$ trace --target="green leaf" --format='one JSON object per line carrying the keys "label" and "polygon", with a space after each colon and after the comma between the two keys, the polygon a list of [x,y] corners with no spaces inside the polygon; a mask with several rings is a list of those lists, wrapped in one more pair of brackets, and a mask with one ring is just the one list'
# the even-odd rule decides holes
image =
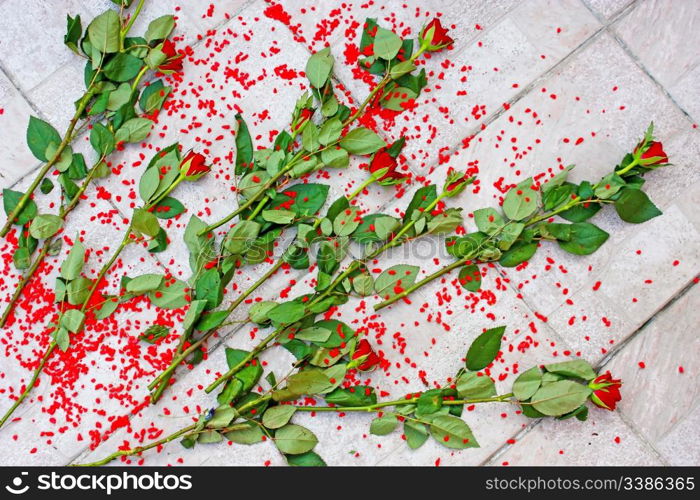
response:
{"label": "green leaf", "polygon": [[474,217],[477,227],[480,231],[489,235],[493,235],[505,225],[503,218],[497,211],[492,208],[485,208],[474,211]]}
{"label": "green leaf", "polygon": [[475,447],[480,447],[472,433],[470,427],[461,419],[457,417],[449,415],[443,416],[439,416],[432,420],[430,427],[430,431],[435,440],[443,446],[453,449],[463,449]]}
{"label": "green leaf", "polygon": [[466,367],[471,371],[477,371],[485,368],[492,363],[498,354],[501,344],[501,340],[506,328],[505,326],[502,326],[490,329],[478,336],[471,345],[467,353],[467,358]]}
{"label": "green leaf", "polygon": [[394,431],[398,425],[398,420],[395,414],[386,414],[379,417],[375,418],[372,422],[370,426],[370,432],[371,434],[380,436],[387,435]]}
{"label": "green leaf", "polygon": [[139,58],[125,52],[120,52],[111,58],[109,62],[103,68],[104,74],[111,80],[115,82],[126,82],[136,77],[141,69],[144,65],[143,61]]}
{"label": "green leaf", "polygon": [[479,291],[481,287],[481,273],[477,265],[473,264],[472,265],[468,265],[461,268],[458,277],[460,285],[467,290],[473,292]]}
{"label": "green leaf", "polygon": [[268,222],[276,224],[289,224],[293,222],[296,216],[295,212],[287,210],[263,210],[262,215],[263,219]]}
{"label": "green leaf", "polygon": [[150,344],[155,344],[159,339],[167,337],[170,333],[170,329],[163,325],[157,324],[153,324],[146,329],[139,337],[139,339],[146,342]]}
{"label": "green leaf", "polygon": [[594,193],[597,198],[604,199],[609,199],[615,195],[620,189],[626,185],[625,180],[616,173],[613,172],[601,179],[594,189]]}
{"label": "green leaf", "polygon": [[157,236],[161,229],[157,217],[151,212],[145,209],[141,208],[134,211],[132,221],[134,230],[142,234],[153,237]]}
{"label": "green leaf", "polygon": [[355,292],[359,295],[364,297],[373,294],[374,290],[374,281],[372,277],[367,273],[362,273],[352,278],[351,279],[352,285]]}
{"label": "green leaf", "polygon": [[171,219],[185,212],[186,209],[180,201],[171,197],[166,197],[155,206],[153,212],[156,217],[160,219]]}
{"label": "green leaf", "polygon": [[197,324],[195,328],[197,330],[203,332],[209,331],[219,327],[231,314],[226,310],[221,311],[216,311],[203,315]]}
{"label": "green leaf", "polygon": [[594,253],[608,239],[609,234],[593,224],[585,222],[571,223],[570,241],[558,241],[560,247],[567,252],[578,255],[588,255]]}
{"label": "green leaf", "polygon": [[647,194],[639,189],[632,189],[628,188],[623,190],[620,196],[615,202],[615,208],[618,214],[623,221],[631,223],[642,223],[647,221],[662,214],[662,213],[648,197]]}
{"label": "green leaf", "polygon": [[332,118],[323,123],[320,129],[318,137],[318,141],[321,145],[326,146],[331,143],[335,141],[340,137],[343,127],[342,122],[336,118]]}
{"label": "green leaf", "polygon": [[591,389],[586,386],[570,380],[562,380],[543,385],[531,398],[533,408],[545,415],[552,416],[560,416],[575,410],[585,402],[591,393]]}
{"label": "green leaf", "polygon": [[110,130],[99,122],[93,124],[93,128],[90,134],[90,142],[93,148],[98,154],[101,157],[109,155],[114,149],[116,144],[114,136]]}
{"label": "green leaf", "polygon": [[120,20],[118,14],[112,10],[108,10],[95,18],[88,27],[88,37],[91,45],[100,52],[108,54],[119,51],[120,29]]}
{"label": "green leaf", "polygon": [[413,197],[406,210],[403,220],[405,222],[413,220],[415,212],[422,213],[427,206],[434,202],[437,197],[437,186],[431,183],[430,185],[421,187],[415,192]]}
{"label": "green leaf", "polygon": [[288,424],[292,417],[296,412],[296,408],[291,405],[279,405],[267,409],[263,416],[262,422],[265,427],[269,429],[278,429]]}
{"label": "green leaf", "polygon": [[312,395],[321,394],[333,388],[333,385],[327,375],[318,369],[306,369],[290,376],[288,380],[287,389],[297,396],[305,395]]}
{"label": "green leaf", "polygon": [[67,287],[67,293],[68,303],[75,306],[80,306],[88,299],[91,290],[93,286],[93,282],[89,279],[83,277],[79,277],[69,283]]}
{"label": "green leaf", "polygon": [[61,317],[61,326],[67,329],[69,332],[76,333],[79,331],[82,324],[85,318],[85,314],[81,311],[77,309],[72,309],[65,312]]}
{"label": "green leaf", "polygon": [[520,401],[526,401],[534,395],[540,387],[542,383],[542,373],[539,367],[535,366],[519,375],[513,385],[513,395]]}
{"label": "green leaf", "polygon": [[528,260],[534,255],[538,247],[536,242],[531,243],[519,242],[514,245],[500,256],[499,263],[504,267],[515,267]]}
{"label": "green leaf", "polygon": [[350,236],[358,227],[360,225],[361,219],[358,215],[358,209],[355,207],[349,207],[337,215],[333,222],[334,233],[338,236]]}
{"label": "green leaf", "polygon": [[424,424],[405,419],[404,424],[404,434],[406,438],[406,442],[410,449],[418,449],[425,443],[429,436],[428,431]]}
{"label": "green leaf", "polygon": [[588,381],[594,379],[597,375],[590,364],[586,361],[582,359],[573,360],[564,362],[545,365],[545,369],[549,372],[565,376],[579,378]]}
{"label": "green leaf", "polygon": [[50,160],[46,153],[50,146],[58,147],[61,142],[61,138],[59,134],[52,125],[38,118],[31,116],[29,120],[27,131],[27,143],[30,150],[37,159],[45,162]]}
{"label": "green leaf", "polygon": [[312,86],[318,89],[322,88],[328,80],[333,67],[334,61],[330,51],[330,47],[327,47],[313,54],[309,59],[306,66],[305,71],[307,77]]}
{"label": "green leaf", "polygon": [[366,386],[354,386],[350,388],[336,388],[325,396],[325,399],[327,403],[343,407],[348,407],[367,406],[376,404],[377,398],[373,388]]}
{"label": "green leaf", "polygon": [[443,404],[442,389],[433,389],[423,392],[418,399],[416,415],[426,416],[434,413],[441,409]]}
{"label": "green leaf", "polygon": [[67,46],[77,54],[79,54],[78,44],[82,35],[82,28],[80,16],[78,15],[74,18],[67,14],[67,27],[66,34],[64,37],[64,42],[66,46]]}
{"label": "green leaf", "polygon": [[52,334],[53,339],[61,350],[61,351],[66,352],[70,346],[70,338],[68,330],[65,328],[56,328]]}
{"label": "green leaf", "polygon": [[413,71],[416,67],[411,60],[407,60],[399,63],[391,67],[390,72],[390,77],[395,80]]}
{"label": "green leaf", "polygon": [[277,194],[274,199],[270,202],[270,207],[273,209],[289,210],[294,212],[300,217],[306,217],[315,214],[325,203],[328,195],[329,185],[309,183],[307,184],[297,184],[289,187],[282,192]]}
{"label": "green leaf", "polygon": [[56,234],[63,226],[63,219],[58,216],[50,214],[40,214],[34,218],[29,228],[29,232],[33,238],[40,239],[48,238]]}
{"label": "green leaf", "polygon": [[386,270],[379,275],[375,282],[375,289],[377,294],[386,299],[401,292],[414,284],[418,273],[420,269],[418,266],[402,265],[395,265]]}
{"label": "green leaf", "polygon": [[290,301],[278,305],[267,313],[268,318],[277,323],[284,324],[290,324],[300,320],[305,315],[305,308],[303,304],[295,301]]}
{"label": "green leaf", "polygon": [[261,226],[258,222],[247,220],[241,220],[230,230],[225,239],[223,245],[232,255],[242,255],[247,251],[258,236],[260,232]]}
{"label": "green leaf", "polygon": [[319,131],[317,126],[313,122],[308,122],[304,127],[302,134],[302,144],[304,149],[309,152],[314,152],[318,149],[319,145]]}
{"label": "green leaf", "polygon": [[262,429],[258,425],[250,423],[247,427],[230,431],[225,434],[226,439],[237,444],[248,445],[256,444],[263,441],[265,437]]}
{"label": "green leaf", "polygon": [[[15,224],[22,226],[26,224],[37,216],[38,210],[36,203],[33,200],[29,199],[15,219]],[[5,212],[8,217],[18,205],[20,200],[24,195],[23,193],[7,189],[3,189],[3,204]]]}
{"label": "green leaf", "polygon": [[388,61],[394,59],[402,45],[402,41],[400,37],[391,31],[378,26],[377,28],[374,41],[374,55]]}
{"label": "green leaf", "polygon": [[159,288],[163,282],[164,278],[162,275],[154,274],[146,274],[137,277],[129,281],[126,286],[126,291],[135,295],[141,295]]}
{"label": "green leaf", "polygon": [[322,343],[327,342],[331,335],[333,333],[328,329],[315,326],[311,326],[303,329],[294,335],[294,338],[305,341],[310,342],[317,342]]}
{"label": "green leaf", "polygon": [[349,156],[347,151],[339,146],[325,148],[321,153],[321,160],[323,164],[330,168],[344,168],[348,166],[349,162]]}
{"label": "green leaf", "polygon": [[489,398],[496,395],[496,389],[493,380],[488,376],[484,375],[480,375],[474,372],[463,372],[456,381],[456,389],[460,397],[467,399],[472,399]]}
{"label": "green leaf", "polygon": [[96,319],[101,321],[107,318],[113,314],[117,309],[120,303],[118,297],[106,296],[104,301],[96,312],[95,315]]}
{"label": "green leaf", "polygon": [[251,321],[258,324],[263,324],[269,322],[268,312],[278,306],[278,304],[272,301],[262,301],[264,302],[259,302],[250,307],[248,312]]}
{"label": "green leaf", "polygon": [[301,426],[293,424],[289,424],[276,431],[274,438],[275,445],[283,453],[291,455],[297,455],[305,453],[312,450],[318,442],[316,436],[309,430]]}
{"label": "green leaf", "polygon": [[71,281],[79,277],[85,263],[85,258],[86,248],[77,238],[66,259],[61,266],[60,271],[60,276],[67,281]]}
{"label": "green leaf", "polygon": [[144,118],[132,118],[124,123],[117,131],[115,136],[116,142],[136,143],[144,140],[148,135],[153,127],[153,123],[151,120]]}
{"label": "green leaf", "polygon": [[460,209],[451,208],[446,210],[440,214],[435,216],[427,222],[428,233],[433,234],[448,234],[452,232],[463,223]]}
{"label": "green leaf", "polygon": [[346,136],[341,139],[340,143],[341,147],[353,154],[364,155],[372,154],[381,148],[386,146],[385,141],[374,132],[367,128],[363,127],[359,127],[350,131]]}
{"label": "green leaf", "polygon": [[163,40],[167,38],[175,27],[175,21],[173,15],[164,15],[150,22],[145,34],[145,38],[147,42],[151,43],[151,42]]}
{"label": "green leaf", "polygon": [[151,83],[143,89],[139,101],[139,105],[142,111],[147,114],[150,114],[157,110],[161,109],[165,101],[173,88],[164,86],[162,80],[157,80]]}
{"label": "green leaf", "polygon": [[530,216],[535,213],[537,209],[538,193],[532,189],[533,182],[533,178],[529,178],[509,190],[505,197],[503,204],[503,210],[506,216],[511,220],[520,221]]}
{"label": "green leaf", "polygon": [[167,280],[163,280],[162,284],[156,289],[149,293],[148,297],[152,304],[162,309],[166,309],[170,310],[183,308],[188,303],[187,296],[188,284],[181,280],[172,278]]}
{"label": "green leaf", "polygon": [[253,143],[246,123],[240,114],[236,114],[235,117],[238,127],[235,140],[236,150],[235,174],[240,175],[253,169]]}
{"label": "green leaf", "polygon": [[292,466],[309,467],[324,467],[327,465],[323,459],[316,453],[311,451],[305,453],[296,455],[285,455],[288,465]]}

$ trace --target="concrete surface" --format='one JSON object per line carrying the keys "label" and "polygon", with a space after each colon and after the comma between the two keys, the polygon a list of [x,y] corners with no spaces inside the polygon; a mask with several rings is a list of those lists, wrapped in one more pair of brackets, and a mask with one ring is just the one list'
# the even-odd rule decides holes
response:
{"label": "concrete surface", "polygon": [[[591,257],[574,257],[551,245],[541,249],[524,270],[487,267],[481,293],[463,292],[452,275],[421,290],[411,305],[399,304],[374,316],[371,298],[342,307],[339,319],[364,327],[392,365],[367,379],[396,397],[443,382],[458,370],[467,347],[483,327],[508,324],[503,353],[490,373],[501,391],[508,390],[516,374],[533,365],[580,355],[624,380],[623,399],[616,413],[592,409],[590,421],[531,422],[510,407],[484,406],[464,413],[482,448],[453,452],[431,442],[412,453],[397,433],[382,438],[369,435],[369,416],[306,415],[294,418],[319,436],[318,452],[333,465],[634,464],[700,465],[700,443],[697,438],[700,355],[700,296],[695,285],[700,267],[700,172],[698,168],[700,103],[699,2],[692,0],[518,0],[282,1],[281,6],[260,0],[149,1],[135,29],[141,31],[149,19],[174,10],[178,17],[178,44],[192,46],[183,74],[172,80],[176,90],[146,146],[133,145],[111,159],[117,175],[101,180],[71,217],[65,235],[77,234],[93,249],[87,266],[92,271],[107,259],[135,202],[130,196],[152,148],[177,141],[205,152],[214,162],[215,174],[175,192],[190,212],[167,223],[173,246],[156,257],[132,247],[109,276],[114,288],[122,276],[160,268],[187,279],[187,253],[180,238],[191,213],[212,221],[235,207],[230,158],[234,109],[243,109],[258,144],[266,145],[270,132],[283,127],[306,80],[300,75],[310,51],[330,45],[337,61],[335,77],[351,99],[362,99],[369,89],[344,62],[364,18],[372,15],[406,35],[415,35],[424,21],[439,12],[458,40],[453,50],[425,61],[431,83],[415,109],[382,126],[388,139],[406,135],[409,167],[416,179],[442,182],[448,167],[478,166],[481,188],[452,201],[467,212],[499,203],[499,186],[574,162],[573,178],[595,180],[623,157],[652,120],[674,166],[648,175],[647,190],[665,214],[643,226],[626,225],[605,209],[594,220],[613,236]],[[101,458],[126,443],[133,446],[185,425],[214,401],[200,390],[225,368],[221,344],[245,348],[267,333],[236,324],[215,341],[207,363],[178,371],[178,382],[157,407],[145,407],[146,385],[163,364],[161,357],[176,345],[183,312],[163,313],[140,301],[82,335],[79,349],[54,357],[29,401],[0,433],[3,446],[0,465],[59,465]],[[65,128],[82,80],[82,62],[61,45],[66,12],[89,18],[112,4],[105,0],[0,0],[0,187],[26,188],[38,166],[24,144],[25,126],[31,112]],[[20,390],[47,339],[47,320],[55,311],[48,298],[60,261],[52,260],[20,305],[18,320],[0,337],[0,412]],[[284,461],[270,443],[255,446],[199,445],[192,451],[173,443],[127,463],[275,465]],[[274,300],[288,289],[291,297],[309,288],[307,274],[291,270],[278,274],[253,297]],[[377,261],[379,269],[400,262],[418,263],[426,274],[438,266],[438,249],[415,246]],[[373,187],[359,202],[365,209],[394,213],[408,201],[391,189]],[[366,176],[357,159],[347,170],[314,175],[329,180],[336,193],[352,191]],[[173,327],[171,339],[156,348],[139,342],[137,336],[155,320]],[[3,241],[0,296],[7,297],[19,278],[7,257],[12,245]],[[266,263],[237,273],[227,297],[232,299],[268,267]],[[268,367],[282,374],[291,357],[276,349],[262,356]],[[50,208],[56,193],[40,197],[40,206]],[[84,136],[75,149],[87,150]]]}

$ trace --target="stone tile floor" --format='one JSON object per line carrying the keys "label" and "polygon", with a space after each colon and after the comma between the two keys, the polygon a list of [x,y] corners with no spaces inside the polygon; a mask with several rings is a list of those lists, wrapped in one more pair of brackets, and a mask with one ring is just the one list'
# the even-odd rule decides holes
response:
{"label": "stone tile floor", "polygon": [[[700,267],[700,185],[698,120],[700,116],[700,2],[663,0],[463,0],[341,1],[149,0],[136,29],[161,13],[177,13],[179,43],[193,47],[172,102],[149,139],[155,147],[174,142],[204,150],[214,161],[216,175],[176,192],[192,213],[211,220],[229,211],[233,198],[227,156],[233,148],[229,127],[235,107],[242,109],[261,141],[284,123],[306,80],[300,75],[310,51],[330,44],[338,62],[334,77],[357,100],[369,91],[345,63],[363,18],[372,15],[406,35],[415,34],[423,22],[439,12],[458,38],[454,50],[427,60],[430,84],[416,108],[385,127],[388,138],[407,136],[408,166],[417,180],[442,181],[448,167],[479,166],[481,189],[456,200],[467,211],[499,203],[499,185],[575,163],[574,177],[596,179],[630,149],[652,119],[674,166],[648,176],[648,189],[664,215],[642,226],[624,225],[603,210],[595,221],[613,235],[596,255],[576,259],[554,247],[543,248],[523,270],[488,267],[481,294],[463,293],[452,276],[420,291],[412,306],[397,305],[375,317],[367,303],[346,305],[340,318],[367,327],[392,365],[369,378],[389,394],[400,395],[443,380],[455,373],[469,343],[483,327],[508,324],[504,353],[490,373],[505,390],[519,371],[537,363],[581,355],[624,379],[623,400],[617,412],[592,411],[589,422],[530,422],[510,408],[480,407],[466,415],[482,448],[454,453],[431,442],[411,453],[397,434],[381,438],[369,435],[367,416],[306,415],[298,420],[319,435],[318,450],[329,464],[385,465],[574,464],[619,465],[648,464],[699,465],[700,445],[697,435],[700,358],[700,293],[695,285]],[[0,433],[4,449],[0,464],[64,464],[100,458],[127,442],[132,445],[176,429],[213,403],[199,390],[224,368],[223,350],[214,348],[207,363],[180,372],[176,386],[157,407],[145,407],[146,387],[165,350],[173,347],[177,337],[153,349],[139,344],[137,335],[155,319],[179,329],[183,313],[165,314],[142,302],[91,328],[80,340],[83,348],[54,357],[30,401]],[[82,66],[61,43],[67,13],[91,16],[112,4],[106,0],[0,0],[0,186],[23,189],[31,180],[37,165],[24,145],[24,126],[32,113],[64,128],[82,80]],[[93,251],[88,266],[95,269],[118,242],[118,230],[135,205],[129,195],[152,146],[129,148],[112,161],[120,176],[101,180],[70,219],[66,235],[78,233]],[[20,305],[18,318],[0,337],[0,412],[6,409],[27,379],[47,334],[44,318],[53,312],[47,298],[59,265],[52,260]],[[188,451],[175,442],[130,464],[279,464],[283,461],[272,446],[200,446]],[[168,253],[152,256],[132,248],[109,277],[114,288],[122,276],[160,267],[186,278],[186,248],[177,242],[190,216],[179,216],[167,228],[176,241]],[[254,297],[276,299],[288,287],[293,295],[308,287],[309,277],[294,270],[277,276]],[[382,260],[379,266],[408,261],[423,265],[424,274],[436,266],[437,249],[413,247]],[[366,208],[391,213],[407,202],[403,193],[377,188],[361,201]],[[351,192],[364,177],[357,161],[349,170],[325,173],[337,192]],[[7,257],[12,244],[1,241],[0,296],[7,297],[19,278]],[[244,325],[227,332],[215,343],[246,348],[262,333]],[[238,273],[231,298],[265,270],[265,264]],[[263,356],[269,367],[281,369],[291,361],[278,351]],[[56,200],[42,196],[44,208]]]}

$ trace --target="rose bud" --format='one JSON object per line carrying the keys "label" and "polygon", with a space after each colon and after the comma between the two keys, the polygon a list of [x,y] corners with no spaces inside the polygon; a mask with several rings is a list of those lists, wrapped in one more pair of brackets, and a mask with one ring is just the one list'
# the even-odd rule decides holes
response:
{"label": "rose bud", "polygon": [[421,45],[426,50],[432,52],[439,51],[455,42],[449,35],[448,37],[448,30],[442,26],[439,19],[434,18],[429,24],[425,26],[421,32],[419,37]]}
{"label": "rose bud", "polygon": [[186,181],[195,181],[210,171],[211,167],[206,164],[206,159],[202,154],[191,151],[189,151],[181,162],[180,166],[180,170]]}
{"label": "rose bud", "polygon": [[297,133],[301,132],[306,124],[310,121],[314,113],[314,109],[310,108],[305,108],[300,111],[298,116],[292,125],[292,130]]}
{"label": "rose bud", "polygon": [[590,397],[591,401],[596,405],[602,408],[610,410],[610,411],[615,410],[617,402],[621,400],[621,396],[619,388],[622,386],[621,380],[617,379],[613,379],[609,371],[604,374],[600,375],[587,385],[594,391]]}
{"label": "rose bud", "polygon": [[400,153],[405,141],[403,137],[389,146],[380,149],[374,154],[370,163],[369,168],[373,178],[380,184],[384,186],[399,184],[409,177],[409,176],[398,171],[398,163],[396,158]]}
{"label": "rose bud", "polygon": [[[641,154],[639,164],[646,167],[664,164],[668,164],[668,155],[664,152],[662,143],[657,141],[651,141],[646,148]],[[636,156],[641,148],[644,146],[644,142],[635,148],[634,155]]]}
{"label": "rose bud", "polygon": [[359,342],[352,356],[352,362],[349,367],[355,367],[361,371],[368,371],[372,370],[380,363],[381,359],[373,350],[370,344],[366,339],[359,340]]}
{"label": "rose bud", "polygon": [[469,176],[469,174],[455,171],[453,168],[450,168],[443,189],[443,196],[448,197],[453,197],[461,193],[466,187],[474,182],[475,178],[474,176]]}
{"label": "rose bud", "polygon": [[169,40],[165,40],[160,49],[166,57],[165,61],[158,66],[158,70],[162,73],[168,74],[181,71],[183,67],[184,54],[178,54],[174,43]]}

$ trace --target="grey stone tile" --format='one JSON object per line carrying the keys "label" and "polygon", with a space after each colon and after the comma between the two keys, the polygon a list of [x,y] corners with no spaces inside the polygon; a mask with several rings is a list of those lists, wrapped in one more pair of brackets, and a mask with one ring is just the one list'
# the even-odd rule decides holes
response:
{"label": "grey stone tile", "polygon": [[[72,15],[83,13],[84,9],[78,0],[62,0],[58,2],[43,0],[24,1],[20,0],[9,0],[0,5],[0,30],[3,34],[3,38],[0,42],[0,62],[18,83],[23,91],[28,92],[64,64],[72,59],[75,55],[63,45],[66,12]],[[18,47],[33,48],[28,53],[18,49]]]}
{"label": "grey stone tile", "polygon": [[644,442],[613,412],[592,408],[586,422],[568,420],[560,421],[549,419],[542,422],[526,434],[515,438],[515,444],[510,445],[490,462],[491,465],[531,466],[555,465],[596,466],[644,466],[663,465],[663,463],[650,447]]}
{"label": "grey stone tile", "polygon": [[3,140],[0,146],[0,188],[9,187],[22,177],[37,167],[38,161],[32,154],[26,144],[26,127],[29,117],[34,112],[25,99],[6,76],[0,70],[0,128]]}
{"label": "grey stone tile", "polygon": [[[684,420],[690,419],[697,402],[699,390],[695,381],[699,372],[700,342],[694,332],[699,321],[700,288],[693,286],[669,307],[661,312],[622,349],[602,370],[610,370],[615,378],[623,379],[622,400],[619,404],[619,409],[630,423],[636,427],[651,443],[661,443],[675,428],[687,426]],[[692,455],[698,456],[698,443],[687,443],[685,449]]]}
{"label": "grey stone tile", "polygon": [[670,465],[677,466],[697,466],[700,462],[700,451],[696,443],[689,440],[689,436],[693,436],[695,431],[700,423],[700,408],[697,404],[694,409],[689,411],[687,417],[681,421],[663,438],[659,442],[655,443],[656,448]]}
{"label": "grey stone tile", "polygon": [[610,19],[626,7],[634,2],[634,0],[583,0],[590,8],[605,19]]}

